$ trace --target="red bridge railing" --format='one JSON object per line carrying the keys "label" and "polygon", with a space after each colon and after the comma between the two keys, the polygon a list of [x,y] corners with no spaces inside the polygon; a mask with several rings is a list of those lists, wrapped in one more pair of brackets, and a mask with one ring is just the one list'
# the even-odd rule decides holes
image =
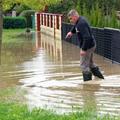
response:
{"label": "red bridge railing", "polygon": [[40,29],[41,25],[52,28],[56,29],[61,30],[62,20],[62,14],[58,14],[46,13],[37,13],[35,14],[36,20],[36,30],[39,31],[40,31]]}

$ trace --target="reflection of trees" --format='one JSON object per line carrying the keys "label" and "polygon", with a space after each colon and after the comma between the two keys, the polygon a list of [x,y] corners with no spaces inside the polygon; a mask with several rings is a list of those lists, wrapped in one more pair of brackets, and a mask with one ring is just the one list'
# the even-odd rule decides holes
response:
{"label": "reflection of trees", "polygon": [[0,70],[0,88],[2,84],[2,88],[3,87],[15,85],[18,83],[19,79],[21,79],[25,77],[25,74],[23,74],[23,68],[21,67],[15,67],[18,66],[20,64],[26,62],[24,61],[28,61],[33,58],[33,57],[35,53],[33,51],[33,46],[34,46],[31,41],[27,41],[22,43],[17,42],[19,43],[9,44],[11,43],[6,44],[2,44],[1,61],[1,66],[2,66]]}
{"label": "reflection of trees", "polygon": [[27,41],[27,42],[18,43],[14,43],[13,45],[13,43],[3,44],[2,47],[2,52],[1,59],[3,65],[5,63],[10,64],[15,64],[19,63],[18,64],[23,62],[32,58],[34,54],[33,49],[33,45],[31,41]]}

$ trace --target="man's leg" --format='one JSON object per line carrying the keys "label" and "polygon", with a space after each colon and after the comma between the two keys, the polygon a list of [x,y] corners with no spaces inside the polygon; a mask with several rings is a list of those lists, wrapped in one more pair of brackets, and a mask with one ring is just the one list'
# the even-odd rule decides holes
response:
{"label": "man's leg", "polygon": [[83,80],[86,81],[92,80],[92,74],[90,68],[90,63],[92,51],[91,50],[87,50],[86,53],[86,55],[82,56],[80,54],[80,67],[82,71],[83,75]]}
{"label": "man's leg", "polygon": [[98,77],[99,78],[104,79],[104,77],[101,72],[98,66],[97,66],[93,68],[91,68],[91,71],[93,75]]}
{"label": "man's leg", "polygon": [[83,76],[83,80],[85,81],[89,81],[92,80],[92,73],[89,71],[84,71],[82,72]]}
{"label": "man's leg", "polygon": [[102,79],[104,79],[104,77],[101,72],[98,66],[97,67],[93,61],[93,53],[91,54],[90,63],[90,68],[93,75],[98,77]]}

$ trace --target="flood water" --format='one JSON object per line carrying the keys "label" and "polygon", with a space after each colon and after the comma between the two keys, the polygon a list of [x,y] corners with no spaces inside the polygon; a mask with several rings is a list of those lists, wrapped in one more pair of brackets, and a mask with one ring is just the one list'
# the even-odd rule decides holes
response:
{"label": "flood water", "polygon": [[108,113],[116,115],[120,115],[120,65],[114,63],[113,64],[108,60],[98,55],[95,55],[95,61],[100,67],[105,77],[104,81],[94,77],[92,81],[84,83],[82,79],[82,75],[81,71],[79,67],[79,48],[76,46],[67,42],[59,40],[55,40],[51,37],[43,34],[34,33],[31,38],[23,40],[23,37],[20,38],[24,41],[20,43],[8,44],[2,44],[1,54],[0,59],[1,64],[0,67],[0,88],[12,87],[18,85],[28,91],[25,95],[28,104],[30,108],[37,107],[46,108],[54,110],[59,113],[69,112],[73,111],[80,110],[92,107],[99,113]]}

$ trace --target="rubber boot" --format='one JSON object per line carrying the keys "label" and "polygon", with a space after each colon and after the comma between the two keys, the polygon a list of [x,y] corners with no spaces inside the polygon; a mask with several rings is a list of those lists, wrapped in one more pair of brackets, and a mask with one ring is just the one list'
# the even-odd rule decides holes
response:
{"label": "rubber boot", "polygon": [[92,73],[90,72],[83,72],[83,79],[84,81],[88,81],[92,80]]}
{"label": "rubber boot", "polygon": [[102,79],[104,79],[104,77],[98,67],[93,67],[95,68],[91,68],[91,71],[93,75],[98,77]]}

